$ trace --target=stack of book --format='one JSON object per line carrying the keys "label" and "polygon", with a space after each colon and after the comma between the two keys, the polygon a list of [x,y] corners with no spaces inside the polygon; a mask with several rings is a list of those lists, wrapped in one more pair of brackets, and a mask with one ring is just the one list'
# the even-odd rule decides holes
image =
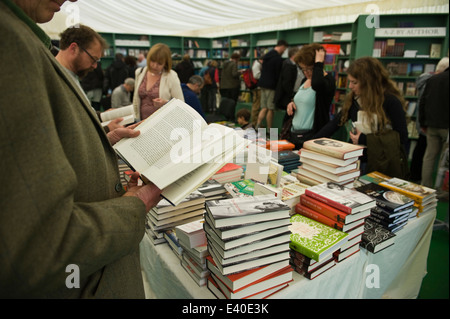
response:
{"label": "stack of book", "polygon": [[212,200],[216,200],[228,198],[227,190],[224,186],[224,185],[216,181],[216,180],[212,179],[208,180],[200,186],[197,190],[205,196],[205,201]]}
{"label": "stack of book", "polygon": [[[204,227],[207,239],[207,246],[211,257],[208,261],[208,268],[212,274],[207,286],[220,298],[246,298],[256,295],[260,297],[266,296],[266,293],[285,287],[292,279],[292,273],[289,267],[289,207],[272,195],[263,195],[246,198],[236,198],[207,202]],[[247,277],[248,273],[258,272],[261,276],[254,275],[250,276],[251,280],[246,281],[245,287],[236,288],[230,285],[233,275]],[[262,268],[277,264],[270,267],[268,272]]]}
{"label": "stack of book", "polygon": [[297,178],[302,182],[309,185],[317,185],[322,183],[331,182],[351,186],[356,178],[360,176],[359,163],[359,158],[363,153],[364,147],[328,138],[321,138],[307,141],[303,144],[303,148],[299,150],[301,165],[298,169],[297,174]]}
{"label": "stack of book", "polygon": [[437,204],[436,190],[408,181],[398,178],[393,178],[376,171],[367,174],[360,177],[358,181],[366,181],[381,185],[404,195],[414,200],[414,205],[415,209],[413,209],[409,217],[410,220],[436,208]]}
{"label": "stack of book", "polygon": [[394,233],[400,230],[408,223],[409,217],[413,210],[414,200],[400,193],[375,183],[366,181],[366,184],[355,187],[356,190],[371,197],[376,200],[376,207],[371,209],[371,215],[367,218],[388,230]]}
{"label": "stack of book", "polygon": [[309,279],[313,279],[335,266],[336,263],[332,254],[348,241],[348,234],[311,219],[302,215],[296,214],[290,218],[292,224],[289,228],[291,231],[290,240],[291,255],[290,262],[295,271]]}
{"label": "stack of book", "polygon": [[203,215],[205,211],[205,198],[203,194],[198,191],[194,191],[179,204],[175,206],[171,205],[167,200],[163,199],[154,207],[148,212],[146,220],[146,230],[151,240],[155,244],[164,243],[164,232],[177,226],[183,224],[203,218]]}
{"label": "stack of book", "polygon": [[375,254],[376,253],[393,245],[394,245],[396,235],[392,232],[383,227],[376,223],[368,219],[365,224],[365,228],[360,246],[370,252]]}
{"label": "stack of book", "polygon": [[233,163],[227,163],[209,179],[213,179],[222,184],[229,182],[239,181],[242,177],[243,171],[243,167],[237,164]]}
{"label": "stack of book", "polygon": [[207,282],[207,278],[210,274],[209,270],[207,269],[206,258],[209,254],[207,248],[207,242],[205,232],[203,227],[204,220],[199,220],[193,222],[184,224],[176,227],[175,229],[179,244],[182,249],[181,258],[181,264],[196,283],[200,286],[204,286]]}
{"label": "stack of book", "polygon": [[376,207],[376,203],[374,199],[355,190],[331,182],[309,187],[305,190],[305,194],[300,196],[300,203],[296,205],[295,212],[328,226],[348,234],[348,241],[333,253],[337,263],[355,254],[359,251],[359,245],[362,239],[366,218],[371,215],[371,210]]}
{"label": "stack of book", "polygon": [[[295,214],[295,205],[300,202],[300,196],[304,193],[306,188],[310,186],[301,183],[298,181],[294,177],[295,181],[291,183],[286,183],[280,186],[281,187],[276,187],[270,184],[265,184],[255,183],[254,190],[254,195],[261,195],[272,194],[276,197],[282,200],[285,204],[289,206],[291,210],[290,215]],[[290,175],[286,175],[289,177]]]}
{"label": "stack of book", "polygon": [[289,173],[293,170],[298,168],[300,164],[301,166],[300,160],[300,156],[297,151],[288,150],[284,151],[272,152],[272,157],[276,162],[277,160],[278,164],[284,166],[283,170],[288,173]]}

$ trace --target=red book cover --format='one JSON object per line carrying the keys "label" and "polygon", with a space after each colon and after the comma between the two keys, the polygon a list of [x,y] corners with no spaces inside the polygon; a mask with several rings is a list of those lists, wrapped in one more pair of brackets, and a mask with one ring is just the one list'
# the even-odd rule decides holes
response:
{"label": "red book cover", "polygon": [[218,174],[242,168],[243,167],[234,163],[226,163],[221,169],[216,172],[216,174]]}
{"label": "red book cover", "polygon": [[296,146],[292,143],[286,140],[276,140],[274,141],[268,141],[266,145],[266,148],[274,151],[291,150],[293,150],[295,147]]}
{"label": "red book cover", "polygon": [[341,231],[343,230],[343,224],[331,219],[330,218],[325,216],[320,213],[313,210],[305,206],[304,207],[301,203],[297,203],[295,207],[295,212],[299,214],[309,218],[333,228],[337,229]]}
{"label": "red book cover", "polygon": [[[228,275],[224,275],[220,274],[220,271],[216,272],[210,268],[211,272],[212,272],[227,286],[229,290],[233,292],[237,292],[259,282],[263,281],[272,277],[280,274],[280,272],[284,273],[290,269],[292,270],[287,261],[278,263],[274,264],[271,264],[255,268]],[[261,272],[261,276],[257,277],[249,283],[247,283],[244,285],[240,285],[239,282],[247,277]],[[211,256],[207,256],[206,259],[215,267],[216,264]]]}
{"label": "red book cover", "polygon": [[335,208],[331,206],[325,204],[315,199],[304,194],[300,195],[300,203],[304,206],[316,211],[329,218],[340,223],[346,224],[346,217],[349,215],[342,211]]}

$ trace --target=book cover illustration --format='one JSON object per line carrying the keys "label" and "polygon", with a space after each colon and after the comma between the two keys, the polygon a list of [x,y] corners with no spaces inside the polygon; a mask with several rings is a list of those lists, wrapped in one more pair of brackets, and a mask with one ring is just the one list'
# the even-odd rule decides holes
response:
{"label": "book cover illustration", "polygon": [[291,242],[290,247],[295,250],[319,262],[320,256],[326,255],[329,250],[338,249],[348,238],[348,234],[320,223],[304,216],[297,214],[290,218],[292,224],[289,228],[291,232],[291,237],[290,235]]}
{"label": "book cover illustration", "polygon": [[378,184],[372,183],[368,183],[370,184],[363,185],[356,188],[356,190],[361,192],[375,199],[377,205],[390,211],[395,212],[401,210],[414,204],[414,200],[398,192],[389,189],[382,186]]}
{"label": "book cover illustration", "polygon": [[364,146],[358,145],[353,144],[332,139],[328,138],[320,138],[307,141],[303,144],[304,148],[321,153],[322,154],[342,159],[346,159],[361,156],[363,152]]}
{"label": "book cover illustration", "polygon": [[395,240],[395,234],[374,222],[367,220],[365,224],[365,230],[362,236],[362,240],[360,244],[362,247],[373,253],[375,253],[393,244]]}
{"label": "book cover illustration", "polygon": [[208,210],[212,215],[216,219],[234,217],[264,213],[285,210],[289,211],[291,209],[285,203],[271,195],[263,195],[261,196],[257,196],[253,198],[237,198],[219,201],[208,201],[206,204]]}

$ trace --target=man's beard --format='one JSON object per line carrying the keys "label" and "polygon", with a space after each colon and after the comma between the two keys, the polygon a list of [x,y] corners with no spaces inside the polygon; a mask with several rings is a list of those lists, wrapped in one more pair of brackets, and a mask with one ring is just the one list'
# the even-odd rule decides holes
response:
{"label": "man's beard", "polygon": [[79,78],[82,79],[88,74],[94,70],[91,66],[89,69],[81,70],[77,71],[77,73],[76,73]]}
{"label": "man's beard", "polygon": [[95,69],[91,66],[87,69],[81,69],[81,59],[77,59],[74,63],[76,71],[75,74],[81,79],[85,77],[86,75],[94,70]]}

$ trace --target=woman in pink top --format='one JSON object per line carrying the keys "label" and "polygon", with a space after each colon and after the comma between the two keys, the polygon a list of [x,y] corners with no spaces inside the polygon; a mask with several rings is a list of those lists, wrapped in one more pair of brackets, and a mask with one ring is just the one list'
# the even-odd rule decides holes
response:
{"label": "woman in pink top", "polygon": [[176,98],[184,101],[184,98],[179,78],[176,72],[172,70],[172,61],[170,49],[166,44],[158,43],[152,46],[147,56],[147,66],[136,70],[136,78],[133,102],[136,119],[143,120],[152,114],[171,99]]}

